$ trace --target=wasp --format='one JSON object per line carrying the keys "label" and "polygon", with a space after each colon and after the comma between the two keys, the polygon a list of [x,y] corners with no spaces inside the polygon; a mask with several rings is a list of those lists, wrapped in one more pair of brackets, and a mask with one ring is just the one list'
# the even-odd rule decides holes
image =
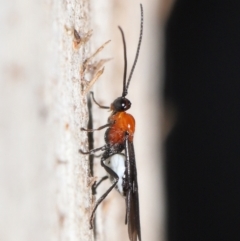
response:
{"label": "wasp", "polygon": [[126,199],[126,211],[125,222],[128,226],[129,239],[132,241],[141,241],[141,231],[140,222],[138,189],[137,174],[133,141],[135,129],[135,120],[133,116],[126,112],[131,106],[131,102],[126,98],[130,82],[138,59],[143,33],[143,8],[141,3],[140,5],[141,13],[140,32],[137,49],[133,65],[127,81],[127,56],[126,43],[124,33],[121,27],[118,27],[120,31],[123,43],[124,60],[123,89],[122,95],[114,100],[110,107],[101,105],[95,100],[93,92],[91,92],[93,101],[101,108],[110,110],[111,114],[108,119],[108,123],[96,129],[90,129],[80,128],[84,131],[91,132],[107,128],[105,135],[105,145],[103,146],[86,152],[80,149],[79,152],[82,154],[87,154],[92,155],[98,151],[103,151],[101,158],[101,164],[106,171],[112,184],[108,190],[98,199],[92,211],[90,219],[90,228],[93,228],[93,221],[96,210],[99,205],[115,187],[121,195]]}

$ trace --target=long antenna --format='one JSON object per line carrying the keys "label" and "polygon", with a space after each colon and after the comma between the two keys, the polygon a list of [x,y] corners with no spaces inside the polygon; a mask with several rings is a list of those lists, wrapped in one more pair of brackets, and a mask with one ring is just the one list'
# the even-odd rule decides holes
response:
{"label": "long antenna", "polygon": [[119,25],[118,27],[121,33],[122,37],[123,44],[124,56],[124,67],[123,82],[123,93],[122,95],[123,97],[126,89],[126,83],[127,67],[127,56],[126,43],[124,33],[121,27]]}
{"label": "long antenna", "polygon": [[[127,85],[126,84],[126,80],[124,80],[123,91],[122,97],[125,97],[128,93],[128,88],[134,71],[138,58],[140,50],[141,42],[142,42],[143,28],[143,8],[142,4],[140,4],[141,14],[140,32],[140,34],[138,44],[138,45],[134,62],[130,73],[128,78]],[[126,66],[126,45],[124,48],[124,52],[125,64]],[[125,46],[125,41],[124,36],[123,34],[123,39],[124,39],[123,43]],[[124,75],[126,74],[125,71],[125,67],[124,70]]]}

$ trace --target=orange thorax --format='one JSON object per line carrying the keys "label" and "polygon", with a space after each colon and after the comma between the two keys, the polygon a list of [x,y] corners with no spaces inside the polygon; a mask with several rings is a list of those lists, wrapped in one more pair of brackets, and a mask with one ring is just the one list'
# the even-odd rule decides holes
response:
{"label": "orange thorax", "polygon": [[110,144],[120,144],[124,142],[126,135],[127,132],[129,135],[129,141],[133,142],[133,137],[135,130],[135,120],[133,116],[125,112],[117,112],[117,113],[111,116],[109,120],[114,123],[109,129],[108,136],[108,140]]}

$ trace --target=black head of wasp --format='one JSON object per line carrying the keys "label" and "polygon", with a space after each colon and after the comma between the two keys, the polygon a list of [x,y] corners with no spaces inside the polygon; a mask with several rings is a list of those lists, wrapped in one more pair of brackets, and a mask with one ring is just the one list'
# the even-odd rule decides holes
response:
{"label": "black head of wasp", "polygon": [[110,109],[112,112],[107,122],[109,123],[96,129],[89,129],[81,128],[81,130],[91,132],[108,127],[105,133],[105,145],[99,148],[93,149],[87,152],[80,150],[80,153],[85,154],[93,154],[98,151],[103,151],[101,158],[101,164],[106,171],[111,181],[112,185],[97,201],[90,218],[90,225],[92,229],[94,215],[98,206],[111,191],[114,187],[118,190],[120,194],[124,196],[126,201],[126,211],[125,224],[128,224],[129,239],[132,241],[141,241],[141,230],[140,226],[139,203],[138,193],[137,172],[135,160],[135,155],[134,151],[133,138],[135,130],[135,122],[134,117],[126,112],[131,106],[131,102],[126,97],[133,72],[136,65],[142,40],[143,30],[143,8],[140,3],[141,15],[141,23],[140,34],[135,59],[127,81],[126,82],[127,68],[127,61],[126,44],[124,34],[122,29],[120,26],[119,28],[122,37],[124,53],[124,63],[123,86],[123,91],[121,96],[114,100],[110,107],[103,106],[97,103],[92,92],[93,101],[101,108],[106,109]]}

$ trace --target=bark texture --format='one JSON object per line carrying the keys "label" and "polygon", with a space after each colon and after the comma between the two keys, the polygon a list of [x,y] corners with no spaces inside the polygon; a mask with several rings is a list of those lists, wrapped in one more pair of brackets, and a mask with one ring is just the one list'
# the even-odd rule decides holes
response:
{"label": "bark texture", "polygon": [[72,0],[68,1],[48,1],[44,2],[34,1],[16,1],[16,3],[2,3],[1,8],[3,12],[1,24],[2,33],[1,50],[1,127],[1,150],[0,154],[1,166],[1,186],[0,190],[1,204],[1,222],[0,240],[93,240],[93,233],[89,229],[89,212],[91,201],[91,189],[88,185],[89,167],[87,158],[81,159],[78,149],[86,142],[86,136],[80,132],[80,127],[87,124],[87,115],[86,98],[81,95],[84,84],[84,76],[80,74],[80,68],[89,52],[89,42],[84,43],[77,51],[73,49],[73,28],[76,28],[81,36],[85,36],[89,30],[89,1],[79,0],[80,1]]}
{"label": "bark texture", "polygon": [[[106,65],[104,73],[92,88],[98,101],[107,106],[122,92],[123,52],[121,38],[117,25],[120,25],[124,30],[126,37],[130,70],[136,52],[140,23],[140,15],[139,2],[94,0],[74,0],[62,1],[52,0],[42,1],[18,0],[0,3],[1,14],[0,57],[0,212],[0,240],[10,241],[75,240],[87,241],[94,240],[93,230],[89,230],[89,216],[96,197],[92,197],[89,158],[78,153],[79,148],[88,149],[88,141],[87,134],[80,131],[81,126],[87,127],[88,120],[87,95],[82,95],[96,71],[96,67],[100,60],[112,59]],[[140,192],[140,203],[143,240],[164,240],[162,183],[159,147],[159,140],[155,141],[160,134],[160,110],[158,104],[159,80],[156,50],[156,42],[162,35],[155,35],[157,25],[158,3],[154,0],[151,5],[145,0],[143,2],[145,17],[143,42],[139,59],[130,87],[128,96],[134,105],[130,112],[136,117],[137,129],[135,137],[136,154]],[[96,240],[128,240],[127,228],[124,224],[125,208],[125,200],[114,190],[98,209],[96,220]],[[93,105],[93,123],[95,128],[106,123],[109,112],[99,109]],[[84,72],[84,62],[105,42],[110,38],[111,42],[89,62],[88,68]],[[100,178],[106,174],[100,166],[98,159],[94,160],[94,176]],[[94,135],[94,146],[98,147],[104,144],[103,131]],[[96,199],[110,186],[107,180],[98,190]],[[78,44],[73,34],[75,28],[80,37]]]}

